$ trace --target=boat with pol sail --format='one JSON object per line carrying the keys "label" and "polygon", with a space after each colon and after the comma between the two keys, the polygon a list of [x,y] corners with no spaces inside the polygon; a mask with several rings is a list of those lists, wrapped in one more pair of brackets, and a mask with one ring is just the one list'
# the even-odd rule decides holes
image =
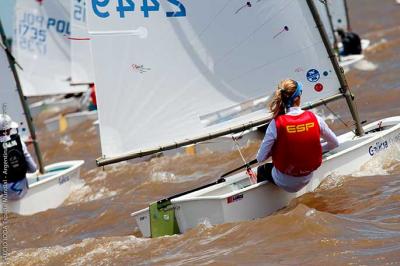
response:
{"label": "boat with pol sail", "polygon": [[0,70],[2,74],[0,77],[0,85],[1,91],[0,103],[3,108],[3,112],[10,115],[17,121],[19,134],[23,140],[30,139],[34,147],[35,152],[39,167],[39,172],[28,176],[28,189],[27,194],[21,199],[15,200],[1,201],[0,206],[1,210],[5,210],[22,215],[29,215],[60,206],[69,195],[74,187],[81,183],[80,179],[80,169],[84,162],[81,160],[65,161],[44,166],[43,161],[37,140],[35,130],[27,103],[23,95],[16,68],[15,60],[5,42],[6,38],[0,20]]}
{"label": "boat with pol sail", "polygon": [[48,131],[57,131],[62,132],[67,128],[71,128],[89,120],[97,121],[97,110],[88,110],[87,106],[89,102],[91,86],[94,86],[94,77],[92,59],[92,55],[90,45],[90,39],[88,35],[86,21],[86,1],[82,0],[74,0],[70,2],[70,8],[69,10],[71,30],[68,40],[70,43],[70,68],[71,78],[70,82],[71,86],[84,86],[87,88],[82,97],[80,108],[76,108],[75,110],[80,110],[64,114],[45,120],[45,124]]}
{"label": "boat with pol sail", "polygon": [[15,26],[13,42],[13,53],[17,61],[22,68],[17,70],[19,75],[24,96],[31,98],[36,97],[46,97],[45,99],[31,104],[30,107],[32,116],[36,117],[41,111],[47,111],[58,112],[64,109],[80,109],[82,104],[77,96],[89,90],[87,84],[71,84],[71,27],[70,16],[71,5],[70,1],[62,1],[58,0],[50,1],[33,1],[17,0],[15,4]]}

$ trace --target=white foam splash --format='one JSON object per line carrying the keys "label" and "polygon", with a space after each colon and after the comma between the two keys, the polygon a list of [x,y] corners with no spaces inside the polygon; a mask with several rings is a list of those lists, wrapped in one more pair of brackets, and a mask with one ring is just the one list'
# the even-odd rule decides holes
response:
{"label": "white foam splash", "polygon": [[[208,237],[204,239],[200,239],[199,242],[200,245],[206,245],[215,241],[219,239],[227,236],[239,230],[240,230],[241,226],[239,224],[221,233],[213,235],[209,235]],[[212,227],[210,223],[209,225],[205,225],[202,229],[204,230],[208,228]]]}
{"label": "white foam splash", "polygon": [[196,172],[192,174],[188,175],[180,176],[174,174],[174,173],[163,171],[159,171],[161,172],[152,172],[150,176],[150,181],[153,182],[172,183],[180,183],[198,179],[204,175],[204,174],[200,172]]}
{"label": "white foam splash", "polygon": [[[98,171],[95,177],[96,178],[93,178],[90,182],[92,183],[100,181],[106,179],[107,175],[107,172],[105,171]],[[96,170],[98,169],[93,169]]]}
{"label": "white foam splash", "polygon": [[[97,239],[92,238],[86,239],[79,243],[64,247],[59,245],[55,246],[15,251],[9,254],[10,263],[13,265],[17,264],[24,265],[31,263],[31,265],[43,265],[48,264],[55,258],[64,255],[68,257],[71,261],[68,262],[69,265],[93,265],[94,260],[99,264],[99,257],[102,257],[100,265],[109,265],[113,263],[113,260],[117,255],[130,249],[134,249],[139,246],[147,245],[149,243],[149,239],[142,238],[138,238],[134,236],[129,236],[125,237],[105,237]],[[87,249],[83,256],[76,257],[73,254]],[[109,256],[104,256],[105,253]]]}
{"label": "white foam splash", "polygon": [[200,231],[204,231],[205,230],[213,227],[213,226],[210,221],[210,220],[206,217],[199,219],[198,224],[199,229],[200,227]]}
{"label": "white foam splash", "polygon": [[387,43],[387,39],[383,38],[382,38],[377,42],[376,42],[365,49],[365,51],[371,51],[375,49],[383,44]]}
{"label": "white foam splash", "polygon": [[153,182],[157,182],[168,183],[175,182],[177,181],[176,176],[174,173],[166,172],[152,172],[150,176],[150,180]]}
{"label": "white foam splash", "polygon": [[342,186],[344,181],[344,176],[339,175],[335,173],[329,175],[320,185],[318,189],[327,190],[334,188],[336,188]]}
{"label": "white foam splash", "polygon": [[89,196],[86,200],[88,201],[92,201],[104,198],[112,197],[116,195],[118,193],[115,191],[109,191],[107,188],[103,187],[98,191],[98,192]]}
{"label": "white foam splash", "polygon": [[307,217],[314,217],[316,214],[316,210],[315,209],[311,209],[307,211],[305,215]]}
{"label": "white foam splash", "polygon": [[354,68],[355,68],[362,71],[373,71],[377,69],[378,67],[378,65],[371,62],[365,59],[364,59],[357,62],[354,64]]}
{"label": "white foam splash", "polygon": [[[129,251],[127,250],[132,250],[136,247],[149,244],[150,239],[142,238],[138,238],[134,236],[128,236],[121,240],[115,240],[107,238],[102,238],[102,240],[106,240],[106,242],[97,244],[95,248],[81,257],[72,262],[71,265],[89,265],[96,259],[94,258],[103,257],[103,261],[104,265],[108,265],[112,263],[114,259],[119,253]],[[108,254],[110,256],[104,256],[104,254]]]}
{"label": "white foam splash", "polygon": [[65,135],[60,138],[60,143],[68,147],[71,147],[74,143],[74,142],[69,135]]}
{"label": "white foam splash", "polygon": [[111,191],[104,187],[103,187],[95,192],[93,190],[90,186],[87,185],[79,189],[73,191],[66,201],[66,205],[68,205],[80,203],[85,202],[89,202],[105,198],[113,197],[113,196],[117,195],[117,191]]}
{"label": "white foam splash", "polygon": [[393,168],[393,164],[400,162],[400,145],[397,144],[392,146],[383,152],[377,154],[370,160],[361,167],[360,171],[353,173],[352,177],[353,176],[358,177],[362,176],[385,175],[389,174],[390,169]]}

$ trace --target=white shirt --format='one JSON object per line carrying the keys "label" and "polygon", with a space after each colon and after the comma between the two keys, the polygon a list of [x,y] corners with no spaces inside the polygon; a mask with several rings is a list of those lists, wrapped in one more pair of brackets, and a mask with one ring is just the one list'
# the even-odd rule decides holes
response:
{"label": "white shirt", "polygon": [[[21,140],[22,147],[24,155],[27,165],[27,169],[28,173],[34,173],[37,169],[36,163],[35,163],[26,146],[24,142]],[[2,143],[10,140],[12,138],[9,136],[0,136],[0,143]]]}
{"label": "white shirt", "polygon": [[[272,172],[272,176],[276,184],[280,187],[289,192],[296,192],[305,186],[309,182],[313,175],[313,173],[306,176],[300,177],[295,177],[288,175],[284,174],[274,167],[273,166]],[[257,161],[262,162],[268,159],[272,154],[272,148],[277,138],[277,132],[276,127],[275,120],[272,120],[269,125],[267,129],[263,140],[260,146],[259,150],[257,154]],[[328,126],[322,118],[316,115],[319,124],[320,130],[320,136],[327,142],[321,143],[322,147],[322,153],[333,149],[339,146],[338,140],[336,136]],[[291,115],[296,116],[302,114],[304,111],[299,107],[291,107],[286,115]]]}

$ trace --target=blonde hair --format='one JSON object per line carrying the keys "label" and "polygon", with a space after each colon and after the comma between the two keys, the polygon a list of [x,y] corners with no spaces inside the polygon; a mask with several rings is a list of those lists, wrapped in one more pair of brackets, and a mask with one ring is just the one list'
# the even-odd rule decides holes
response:
{"label": "blonde hair", "polygon": [[286,105],[290,97],[296,92],[297,86],[297,82],[291,79],[285,79],[280,82],[274,94],[272,101],[269,106],[270,110],[273,114],[273,118],[279,117],[278,116],[286,113]]}

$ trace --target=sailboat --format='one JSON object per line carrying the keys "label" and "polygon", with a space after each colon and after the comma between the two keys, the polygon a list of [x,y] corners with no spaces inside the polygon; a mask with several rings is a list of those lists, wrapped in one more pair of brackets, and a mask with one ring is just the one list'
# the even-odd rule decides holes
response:
{"label": "sailboat", "polygon": [[[0,81],[0,101],[3,111],[10,115],[19,125],[19,132],[22,138],[27,135],[32,138],[35,151],[39,167],[39,173],[29,176],[28,181],[29,188],[27,194],[21,199],[17,201],[8,201],[6,206],[8,211],[23,215],[29,215],[52,208],[55,208],[62,204],[75,186],[79,184],[80,169],[84,162],[83,160],[67,161],[51,164],[44,167],[40,150],[36,138],[35,129],[30,116],[30,112],[22,92],[21,86],[15,66],[15,60],[7,46],[6,38],[0,21],[0,33],[1,37],[0,44]],[[0,210],[4,210],[3,206],[4,202],[0,202]]]}
{"label": "sailboat", "polygon": [[313,0],[242,1],[236,0],[217,1],[213,0],[193,1],[151,1],[139,8],[114,2],[100,2],[91,0],[88,25],[92,48],[98,97],[99,116],[102,157],[97,159],[97,165],[102,166],[153,154],[257,127],[268,123],[272,118],[265,105],[265,100],[274,92],[278,81],[289,77],[303,83],[302,108],[308,109],[341,100],[348,107],[354,121],[355,129],[339,137],[340,146],[324,156],[324,161],[309,184],[298,193],[288,193],[266,181],[253,184],[245,172],[238,172],[222,178],[216,177],[216,181],[208,185],[188,191],[151,203],[149,207],[132,214],[145,238],[184,232],[206,221],[211,225],[264,217],[287,205],[290,200],[314,189],[328,176],[334,174],[349,174],[375,156],[386,151],[400,141],[400,117],[391,117],[362,126],[350,91],[333,52]]}
{"label": "sailboat", "polygon": [[75,86],[70,85],[71,76],[70,65],[70,42],[69,38],[70,32],[70,8],[69,1],[63,1],[57,0],[53,1],[17,0],[15,6],[15,26],[13,42],[13,52],[19,65],[24,69],[17,69],[21,82],[23,92],[26,97],[41,96],[51,96],[51,98],[32,104],[31,108],[33,115],[37,115],[41,110],[50,109],[58,110],[62,107],[79,108],[80,104],[79,100],[74,97],[66,98],[60,95],[79,93],[87,91],[87,86],[79,84]]}
{"label": "sailboat", "polygon": [[[92,60],[92,55],[90,45],[90,39],[88,35],[86,23],[86,0],[74,0],[70,2],[70,19],[71,25],[70,46],[71,62],[70,66],[71,72],[71,86],[87,86],[87,88],[94,83],[94,76]],[[68,127],[74,127],[88,120],[97,120],[97,110],[90,111],[86,110],[83,110],[48,119],[44,122],[49,131],[56,131],[65,128],[60,121],[64,121],[64,124]],[[89,89],[86,94],[90,93]]]}
{"label": "sailboat", "polygon": [[[322,21],[325,26],[329,28],[330,23],[326,23],[326,17],[331,17],[330,20],[332,24],[333,29],[336,30],[340,28],[348,31],[352,31],[350,20],[349,10],[347,0],[340,0],[336,1],[330,0],[324,0],[327,6],[325,10],[327,12],[319,12]],[[366,39],[362,39],[362,50],[366,49],[369,45],[370,41]],[[327,30],[328,37],[331,41],[333,40],[331,36],[331,30]],[[338,43],[340,49],[341,43]]]}
{"label": "sailboat", "polygon": [[[314,2],[318,10],[320,17],[325,28],[330,42],[332,46],[335,50],[339,52],[343,49],[343,45],[337,38],[335,33],[337,29],[342,29],[346,31],[351,31],[347,0],[341,0],[335,1],[325,0],[323,1],[319,0],[315,0]],[[345,73],[350,70],[350,67],[365,58],[363,54],[356,54],[354,55],[339,56],[339,64],[343,69]],[[361,42],[362,50],[366,49],[369,45],[370,41],[366,39],[362,39]]]}

